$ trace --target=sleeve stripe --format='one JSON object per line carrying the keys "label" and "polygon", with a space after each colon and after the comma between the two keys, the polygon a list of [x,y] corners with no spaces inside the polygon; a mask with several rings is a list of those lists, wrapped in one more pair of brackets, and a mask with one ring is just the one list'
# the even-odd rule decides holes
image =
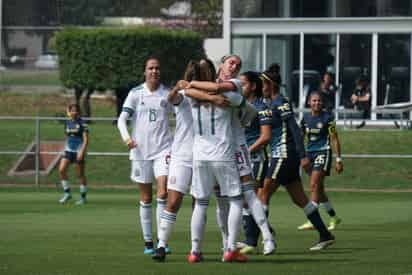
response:
{"label": "sleeve stripe", "polygon": [[127,113],[131,116],[134,114],[134,110],[130,108],[126,107],[123,107],[122,110],[122,112],[126,112]]}

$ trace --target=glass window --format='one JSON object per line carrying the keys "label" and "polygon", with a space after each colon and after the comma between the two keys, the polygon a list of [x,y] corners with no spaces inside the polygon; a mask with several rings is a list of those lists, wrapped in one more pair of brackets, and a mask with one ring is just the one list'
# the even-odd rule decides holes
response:
{"label": "glass window", "polygon": [[[340,84],[342,88],[340,100],[340,104],[347,108],[370,109],[370,101],[359,105],[353,104],[351,98],[353,94],[360,95],[365,94],[367,89],[370,89],[371,55],[371,50],[372,36],[368,34],[342,34],[340,37],[340,74]],[[360,86],[366,90],[358,91]],[[366,118],[370,116],[370,114],[365,113]]]}
{"label": "glass window", "polygon": [[[383,105],[410,101],[410,35],[408,34],[379,34],[378,51],[378,92],[377,105]],[[387,117],[391,118],[394,116],[388,115],[383,115],[378,117],[386,118]]]}
{"label": "glass window", "polygon": [[262,65],[262,41],[261,37],[232,37],[232,53],[239,55],[242,59],[242,71],[250,71],[248,70],[257,71],[261,70]]}
{"label": "glass window", "polygon": [[280,35],[276,36],[267,36],[267,50],[266,63],[268,67],[273,63],[277,63],[280,64],[282,81],[281,93],[289,97],[290,100],[296,108],[299,104],[299,43],[300,45],[299,35]]}
{"label": "glass window", "polygon": [[336,35],[333,34],[329,35],[312,35],[306,34],[304,37],[304,89],[303,93],[305,96],[306,104],[307,102],[307,97],[312,91],[321,89],[320,83],[326,73],[330,74],[329,76],[325,76],[326,82],[321,86],[325,93],[324,104],[326,108],[331,109],[335,108],[335,100],[336,86],[334,83],[335,63],[336,49]]}
{"label": "glass window", "polygon": [[375,17],[400,16],[412,16],[412,6],[411,1],[399,0],[336,0],[264,0],[232,0],[232,17],[279,17],[283,18],[294,17]]}

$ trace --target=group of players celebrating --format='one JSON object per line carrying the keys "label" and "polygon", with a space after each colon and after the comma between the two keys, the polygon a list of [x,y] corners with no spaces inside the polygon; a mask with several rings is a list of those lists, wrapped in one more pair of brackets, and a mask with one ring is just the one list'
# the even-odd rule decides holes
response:
{"label": "group of players celebrating", "polygon": [[[300,128],[297,123],[290,103],[280,92],[281,78],[278,64],[272,64],[264,73],[246,72],[237,77],[241,68],[241,58],[236,55],[223,56],[217,74],[211,60],[203,59],[189,62],[182,80],[170,91],[160,83],[160,61],[153,56],[146,60],[144,73],[145,82],[129,92],[118,120],[118,128],[122,138],[130,150],[131,168],[131,179],[139,185],[140,197],[140,219],[144,242],[144,254],[150,254],[154,260],[164,261],[170,250],[168,244],[184,195],[190,191],[193,198],[193,210],[191,220],[191,250],[187,258],[189,264],[203,261],[202,244],[206,223],[206,214],[211,195],[215,193],[217,202],[217,220],[222,236],[223,262],[247,262],[246,254],[256,251],[260,234],[262,235],[263,255],[273,254],[276,249],[275,233],[268,221],[268,206],[271,196],[279,186],[283,185],[296,205],[302,208],[308,220],[300,229],[316,229],[320,238],[309,250],[321,250],[334,243],[336,238],[330,233],[340,221],[325,193],[323,182],[324,176],[329,174],[331,163],[331,146],[336,150],[336,171],[341,172],[343,168],[340,156],[340,147],[332,115],[322,109],[322,95],[315,91],[309,97],[311,112],[305,115]],[[152,234],[152,184],[155,179],[157,184],[157,247]],[[299,173],[300,167],[309,173],[312,194],[310,199],[305,194]],[[323,205],[331,217],[329,228],[324,224],[318,210],[319,205]],[[169,113],[174,113],[176,118],[175,132],[173,136],[169,124]],[[245,241],[237,242],[243,218]],[[302,128],[307,135],[308,144],[305,150]],[[132,133],[128,129],[127,119],[131,119]]]}

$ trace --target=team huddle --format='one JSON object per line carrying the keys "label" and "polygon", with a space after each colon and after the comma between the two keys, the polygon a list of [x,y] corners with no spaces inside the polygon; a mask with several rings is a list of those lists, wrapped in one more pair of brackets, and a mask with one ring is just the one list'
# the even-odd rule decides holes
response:
{"label": "team huddle", "polygon": [[[279,65],[273,64],[264,73],[246,72],[238,76],[241,66],[241,58],[236,55],[223,56],[217,74],[212,62],[207,59],[189,62],[182,78],[170,92],[160,81],[160,61],[153,56],[145,62],[145,82],[129,92],[118,120],[118,128],[122,138],[130,150],[131,170],[131,180],[139,184],[140,198],[140,219],[144,242],[144,254],[150,254],[155,261],[163,261],[171,251],[168,245],[184,195],[190,193],[193,199],[193,207],[191,221],[191,250],[187,258],[189,264],[203,261],[202,246],[206,223],[206,215],[210,198],[214,193],[217,202],[216,217],[222,236],[223,262],[247,262],[246,254],[257,252],[258,242],[261,234],[264,255],[271,255],[276,251],[275,231],[268,221],[268,207],[271,196],[280,185],[284,186],[294,203],[303,209],[308,221],[297,229],[316,229],[320,238],[310,250],[321,250],[336,242],[330,231],[340,222],[325,192],[323,182],[331,167],[331,146],[336,150],[336,169],[339,174],[343,170],[339,143],[332,115],[322,109],[322,94],[314,91],[309,98],[311,113],[305,114],[300,127],[296,121],[293,110],[286,97],[280,94],[281,77]],[[155,245],[152,231],[152,184],[155,179],[157,184],[156,193],[157,245]],[[305,194],[300,176],[300,167],[310,174],[311,199]],[[328,228],[324,223],[318,211],[319,206],[324,206],[331,218]],[[168,118],[172,112],[177,119],[173,136]],[[244,241],[238,240],[243,219]],[[305,148],[303,134],[307,134],[307,147]],[[132,133],[127,129],[130,118]]]}

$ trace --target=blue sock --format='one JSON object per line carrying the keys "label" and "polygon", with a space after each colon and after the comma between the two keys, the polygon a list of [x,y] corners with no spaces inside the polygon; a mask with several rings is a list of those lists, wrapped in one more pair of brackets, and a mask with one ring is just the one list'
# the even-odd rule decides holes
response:
{"label": "blue sock", "polygon": [[257,225],[252,215],[250,214],[248,215],[243,215],[243,227],[245,234],[246,239],[245,242],[247,245],[256,247],[258,242],[258,240],[260,233],[259,227]]}

